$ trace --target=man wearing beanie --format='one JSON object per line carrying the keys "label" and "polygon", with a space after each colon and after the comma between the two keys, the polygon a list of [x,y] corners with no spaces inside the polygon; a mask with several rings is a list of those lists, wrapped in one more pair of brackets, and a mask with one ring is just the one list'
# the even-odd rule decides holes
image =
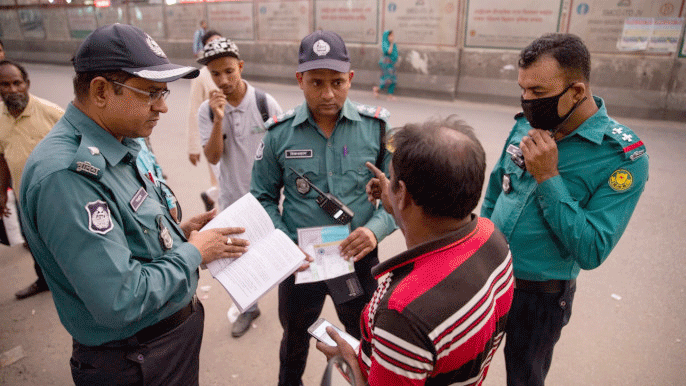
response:
{"label": "man wearing beanie", "polygon": [[198,385],[199,365],[198,361],[204,321],[203,307],[194,295],[198,281],[198,266],[220,258],[237,257],[244,253],[247,242],[228,235],[244,232],[242,228],[228,228],[197,232],[215,213],[205,213],[178,224],[170,212],[160,182],[139,174],[136,161],[140,146],[132,139],[150,135],[161,114],[166,112],[167,82],[198,76],[198,69],[171,64],[158,44],[143,31],[130,25],[115,24],[98,28],[85,39],[73,58],[75,98],[50,133],[36,147],[26,163],[21,188],[22,217],[26,230],[26,238],[50,288],[61,322],[74,339],[70,364],[75,385]]}
{"label": "man wearing beanie", "polygon": [[[261,202],[276,226],[296,241],[298,229],[342,224],[349,225],[350,234],[340,245],[341,256],[354,261],[355,272],[325,281],[296,284],[293,275],[279,285],[279,318],[284,331],[280,349],[279,385],[300,386],[307,359],[310,337],[306,329],[319,318],[327,294],[331,296],[339,318],[348,333],[360,339],[360,314],[376,288],[377,283],[371,274],[371,268],[378,263],[378,243],[395,229],[395,223],[389,214],[366,199],[365,185],[373,176],[364,164],[368,161],[387,173],[390,156],[384,142],[388,110],[354,103],[347,98],[354,72],[350,69],[350,59],[344,41],[335,32],[318,30],[301,40],[296,78],[305,96],[305,103],[267,122],[268,131],[255,156],[250,192]],[[337,210],[327,212],[320,204],[323,196],[317,190],[334,197],[347,207],[346,216]],[[283,213],[279,211],[280,192],[283,187]],[[309,188],[309,182],[318,189]]]}
{"label": "man wearing beanie", "polygon": [[[218,183],[220,192],[218,202],[219,211],[223,210],[250,191],[251,171],[256,151],[266,130],[264,122],[270,116],[281,114],[281,108],[274,98],[260,89],[257,89],[241,78],[244,63],[240,58],[237,45],[229,39],[221,37],[206,44],[197,62],[206,65],[214,82],[219,89],[210,91],[209,98],[201,104],[198,110],[198,125],[203,151],[209,163],[219,165]],[[232,337],[238,338],[247,332],[253,320],[260,316],[260,310],[256,304],[238,316],[232,327]]]}

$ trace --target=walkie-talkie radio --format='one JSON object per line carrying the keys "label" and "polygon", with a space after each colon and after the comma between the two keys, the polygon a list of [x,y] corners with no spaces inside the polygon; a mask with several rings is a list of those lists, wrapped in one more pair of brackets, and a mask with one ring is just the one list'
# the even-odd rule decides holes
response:
{"label": "walkie-talkie radio", "polygon": [[[316,199],[317,204],[335,221],[343,225],[349,224],[354,215],[353,211],[345,205],[336,197],[329,193],[326,193],[322,191],[313,184],[305,177],[292,168],[290,168],[298,177],[296,184],[306,183],[306,185],[315,190],[319,195]],[[303,192],[299,189],[297,190],[302,194],[308,193],[307,191]]]}

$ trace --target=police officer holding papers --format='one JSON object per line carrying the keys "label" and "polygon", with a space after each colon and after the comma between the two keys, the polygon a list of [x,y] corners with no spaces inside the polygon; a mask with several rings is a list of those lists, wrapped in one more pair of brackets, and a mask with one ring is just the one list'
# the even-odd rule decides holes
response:
{"label": "police officer holding papers", "polygon": [[203,331],[204,313],[202,305],[194,295],[198,281],[198,265],[220,258],[238,257],[245,251],[247,242],[230,235],[243,233],[242,227],[197,231],[215,215],[211,211],[178,224],[170,213],[162,190],[138,172],[135,161],[140,147],[133,139],[150,135],[161,114],[168,110],[164,99],[169,93],[165,82],[198,76],[198,69],[171,64],[158,44],[143,31],[130,25],[115,24],[98,28],[87,37],[73,58],[75,98],[51,132],[36,148],[27,161],[21,187],[22,216],[28,242],[46,277],[61,321],[73,338],[73,351],[70,363],[75,385],[198,385],[198,358]]}
{"label": "police officer holding papers", "polygon": [[[347,97],[353,75],[345,42],[335,32],[318,30],[301,40],[296,77],[307,102],[267,122],[268,130],[257,152],[252,175],[251,192],[265,208],[275,225],[296,241],[298,228],[340,224],[341,215],[352,212],[350,234],[341,244],[341,254],[355,261],[355,273],[331,281],[296,284],[293,275],[279,285],[279,316],[284,332],[280,352],[279,385],[300,385],[306,362],[310,338],[306,329],[319,318],[327,293],[332,296],[340,321],[351,335],[360,338],[359,320],[361,312],[376,288],[376,281],[371,274],[371,268],[378,263],[377,243],[396,228],[392,216],[368,202],[364,187],[373,176],[364,163],[368,161],[386,172],[390,158],[383,141],[388,111],[380,107],[364,106],[351,102]],[[284,195],[283,214],[279,212],[278,205],[282,186]],[[335,210],[336,200],[350,209]],[[313,190],[308,182],[318,187]]]}

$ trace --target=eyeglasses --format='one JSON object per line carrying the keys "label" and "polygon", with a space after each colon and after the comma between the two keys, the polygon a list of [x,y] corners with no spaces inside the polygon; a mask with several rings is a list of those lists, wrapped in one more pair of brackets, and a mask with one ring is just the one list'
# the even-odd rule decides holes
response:
{"label": "eyeglasses", "polygon": [[150,92],[141,90],[116,81],[111,81],[112,83],[126,88],[130,90],[149,97],[148,103],[151,105],[158,101],[160,99],[166,99],[170,92],[170,90],[165,88]]}

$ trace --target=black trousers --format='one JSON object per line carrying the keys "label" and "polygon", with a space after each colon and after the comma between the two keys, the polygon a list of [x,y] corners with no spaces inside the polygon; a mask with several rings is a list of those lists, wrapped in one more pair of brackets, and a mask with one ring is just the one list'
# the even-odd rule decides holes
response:
{"label": "black trousers", "polygon": [[140,343],[135,337],[107,343],[100,346],[86,346],[74,340],[72,356],[70,362],[73,379],[76,386],[123,386],[127,385],[146,386],[158,385],[163,386],[197,386],[199,382],[199,354],[203,334],[204,318],[204,308],[198,300],[193,306],[193,313],[181,324],[172,330],[147,342]]}
{"label": "black trousers", "polygon": [[[310,342],[310,336],[307,331],[308,327],[318,319],[323,307],[328,290],[325,282],[308,283],[295,285],[295,277],[292,275],[279,285],[279,318],[284,331],[280,349],[279,386],[299,386],[305,369]],[[358,275],[364,294],[350,301],[335,305],[337,315],[347,332],[359,340],[361,336],[360,323],[360,316],[366,304],[370,301],[377,286],[377,282],[371,274],[371,268],[379,262],[377,248],[355,264],[355,270]]]}
{"label": "black trousers", "polygon": [[504,349],[508,386],[543,386],[544,382],[552,361],[554,347],[561,335],[562,328],[567,325],[571,317],[573,299],[576,287],[567,284],[562,292],[556,293],[528,292],[515,288],[512,305],[508,315],[506,330],[506,341]]}

